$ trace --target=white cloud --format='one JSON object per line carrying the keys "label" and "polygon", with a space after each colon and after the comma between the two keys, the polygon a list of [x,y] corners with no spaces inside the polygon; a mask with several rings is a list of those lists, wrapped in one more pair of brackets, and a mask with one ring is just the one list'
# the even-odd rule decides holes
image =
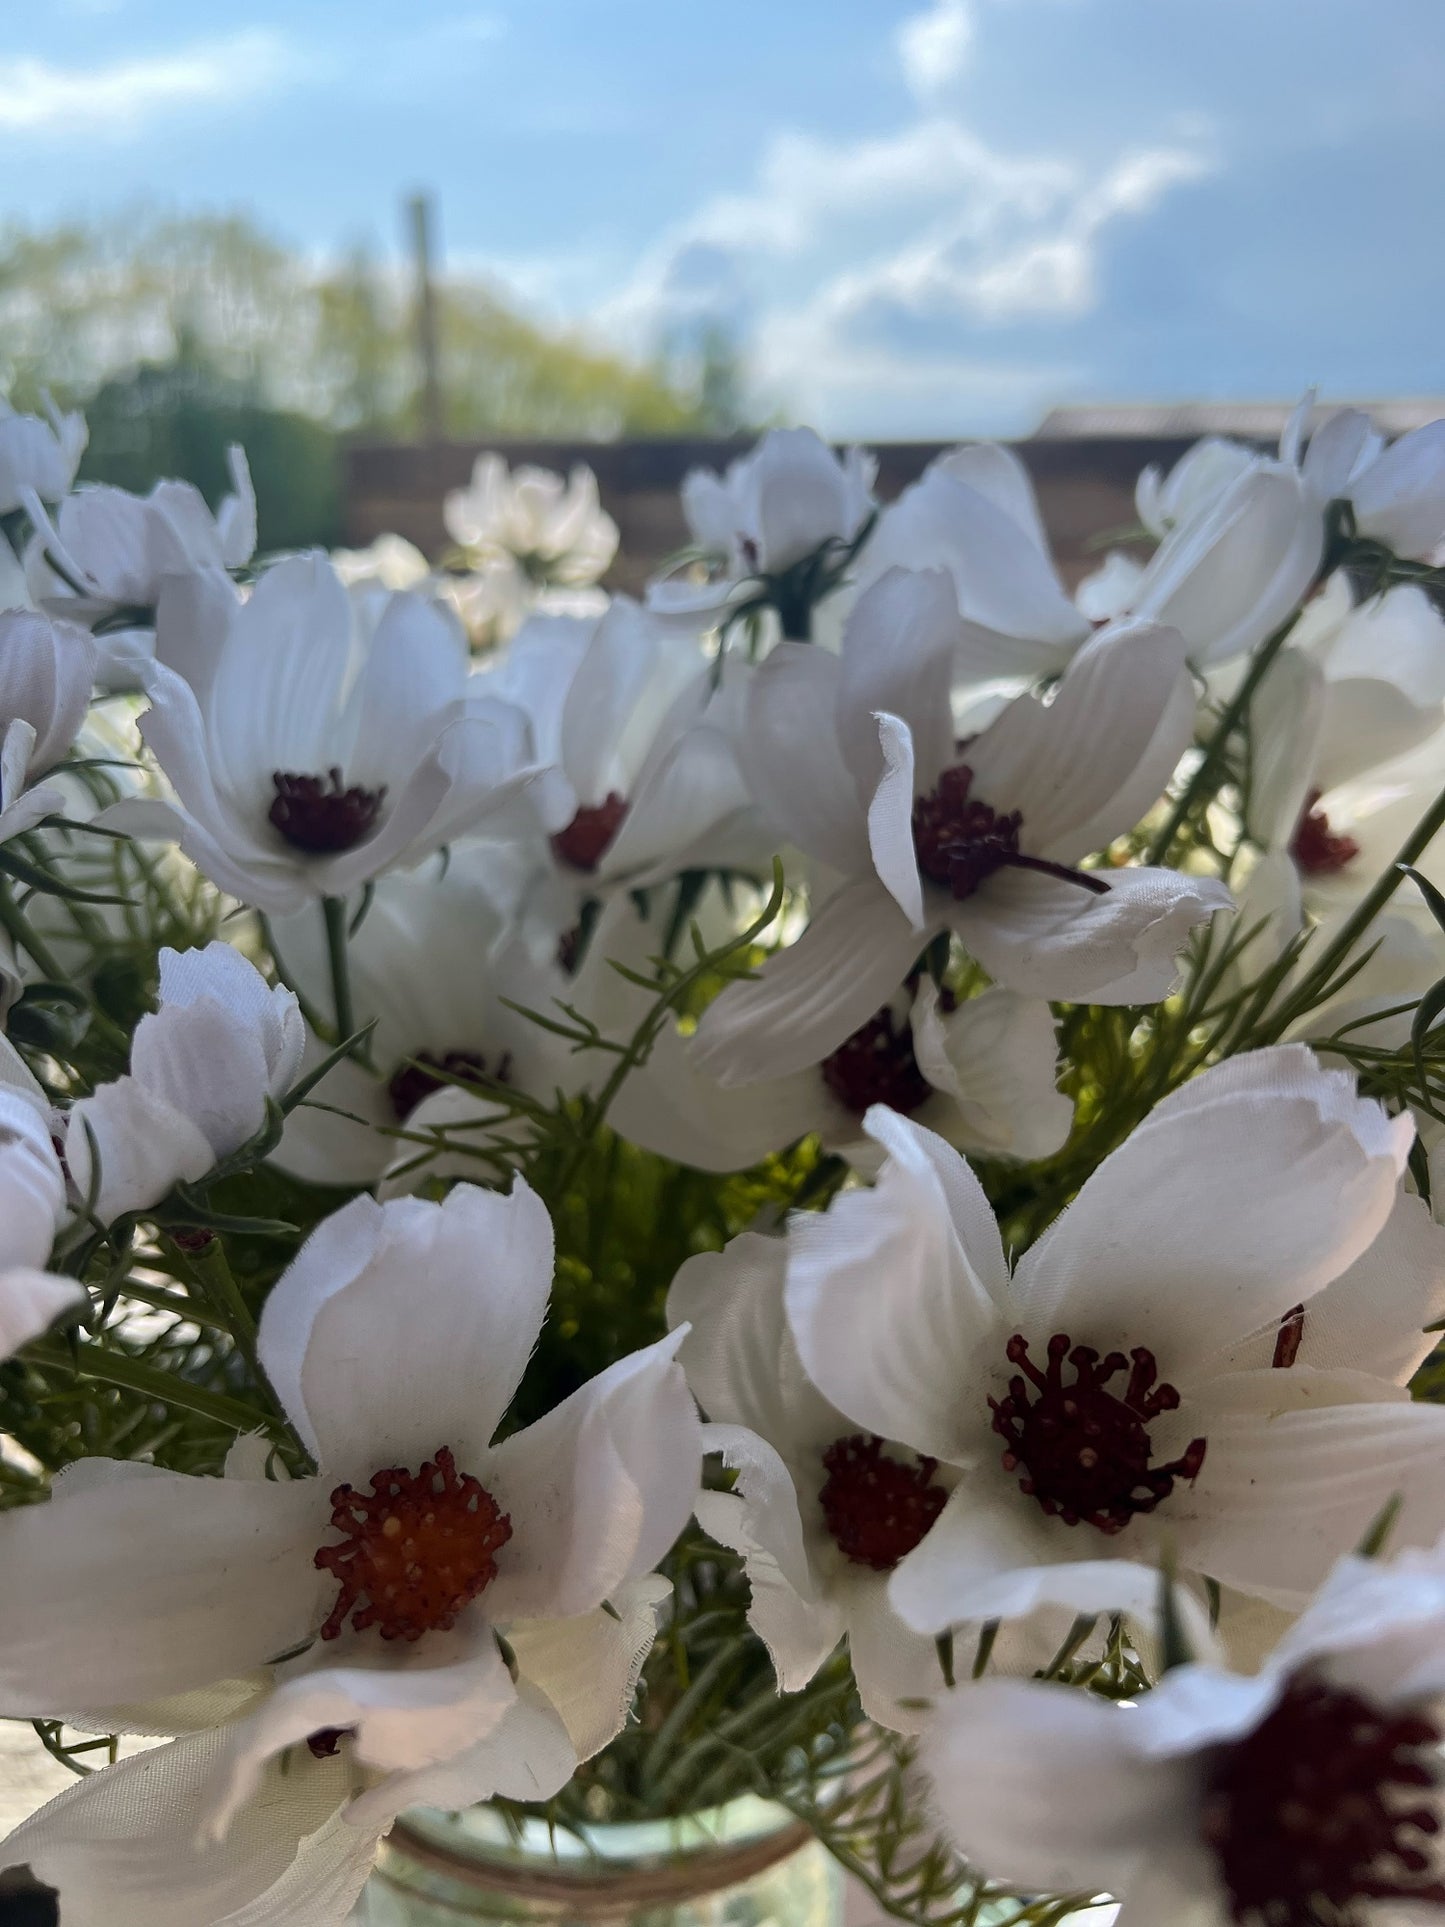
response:
{"label": "white cloud", "polygon": [[208,102],[225,102],[263,90],[281,77],[286,67],[284,43],[273,33],[254,31],[193,45],[164,55],[138,56],[92,67],[64,67],[31,57],[0,58],[0,133],[63,133],[70,139],[96,133],[131,134],[160,112]]}
{"label": "white cloud", "polygon": [[948,91],[963,76],[974,41],[975,29],[972,0],[934,0],[928,10],[905,19],[898,32],[897,45],[904,76],[913,92],[922,100],[929,101]]}

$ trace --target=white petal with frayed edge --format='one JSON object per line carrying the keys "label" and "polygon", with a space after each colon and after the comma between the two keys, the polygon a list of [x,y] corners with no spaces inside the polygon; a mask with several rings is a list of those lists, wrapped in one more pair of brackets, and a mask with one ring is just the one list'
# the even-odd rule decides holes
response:
{"label": "white petal with frayed edge", "polygon": [[311,1561],[327,1527],[324,1491],[315,1479],[280,1483],[193,1477],[120,1461],[80,1460],[83,1473],[58,1475],[50,1503],[13,1510],[0,1519],[0,1713],[40,1716],[154,1698],[250,1671],[303,1641],[315,1631],[324,1582]]}
{"label": "white petal with frayed edge", "polygon": [[[340,1226],[355,1204],[312,1236],[336,1245],[343,1261],[333,1272],[305,1248],[275,1289],[261,1317],[260,1354],[287,1404],[298,1387],[306,1420],[326,1472],[361,1480],[393,1463],[415,1469],[444,1445],[451,1448],[462,1472],[474,1472],[515,1391],[543,1321],[552,1278],[552,1228],[545,1206],[519,1177],[509,1196],[459,1184],[440,1206],[401,1198]],[[375,1247],[362,1256],[374,1225]]]}
{"label": "white petal with frayed edge", "polygon": [[931,933],[916,931],[880,882],[871,877],[843,887],[817,910],[802,937],[767,960],[755,979],[729,986],[705,1012],[697,1031],[698,1063],[726,1085],[784,1076],[818,1063],[877,1012],[902,983]]}
{"label": "white petal with frayed edge", "polygon": [[216,1727],[107,1767],[76,1783],[11,1834],[0,1849],[0,1865],[29,1865],[38,1879],[59,1890],[62,1920],[118,1927],[265,1927],[284,1920],[288,1927],[339,1927],[370,1871],[378,1836],[349,1825],[342,1815],[349,1791],[349,1770],[344,1759],[313,1760],[304,1749],[268,1773],[256,1798],[239,1816],[223,1844],[198,1844],[208,1780],[230,1743],[230,1728]]}
{"label": "white petal with frayed edge", "polygon": [[101,1223],[108,1224],[123,1213],[142,1210],[159,1202],[179,1182],[194,1181],[212,1168],[217,1156],[201,1126],[131,1075],[102,1086],[72,1106],[66,1121],[66,1160],[75,1193]]}
{"label": "white petal with frayed edge", "polygon": [[0,1271],[0,1361],[10,1357],[33,1339],[47,1331],[64,1312],[89,1303],[89,1295],[84,1286],[74,1279],[32,1269],[8,1268]]}
{"label": "white petal with frayed edge", "polygon": [[1291,1044],[1229,1060],[1167,1097],[1089,1178],[1076,1200],[1020,1264],[1014,1287],[1020,1325],[1041,1340],[1056,1331],[1103,1351],[1146,1345],[1156,1356],[1161,1377],[1184,1389],[1199,1380],[1211,1358],[1271,1325],[1343,1272],[1376,1238],[1390,1214],[1411,1135],[1407,1120],[1390,1120],[1379,1104],[1355,1097],[1352,1074],[1324,1070],[1305,1047]]}
{"label": "white petal with frayed edge", "polygon": [[[799,1213],[790,1227],[786,1296],[787,1314],[806,1370],[825,1395],[858,1426],[939,1459],[956,1462],[969,1456],[977,1426],[960,1418],[959,1386],[976,1382],[992,1347],[1002,1348],[999,1305],[1007,1274],[996,1225],[976,1179],[953,1150],[927,1132],[879,1106],[869,1112],[865,1128],[890,1154],[874,1188],[843,1194],[825,1214]],[[946,1160],[952,1173],[951,1188],[968,1215],[957,1224],[936,1164]]]}
{"label": "white petal with frayed edge", "polygon": [[512,1537],[498,1558],[498,1574],[487,1591],[486,1610],[497,1619],[566,1617],[593,1610],[627,1580],[642,1576],[660,1561],[691,1514],[700,1484],[702,1450],[700,1422],[676,1356],[683,1334],[679,1332],[614,1364],[533,1425],[507,1439],[489,1455],[480,1477],[512,1524]]}
{"label": "white petal with frayed edge", "polygon": [[233,1729],[233,1742],[208,1791],[207,1833],[212,1840],[221,1840],[259,1790],[268,1764],[315,1733],[330,1730],[347,1733],[357,1761],[380,1771],[413,1771],[448,1761],[495,1730],[516,1701],[516,1688],[489,1628],[483,1627],[480,1640],[447,1663],[392,1663],[390,1655],[376,1654],[379,1664],[319,1664],[284,1680]]}
{"label": "white petal with frayed edge", "polygon": [[593,1757],[623,1729],[631,1711],[642,1666],[656,1638],[660,1610],[673,1591],[668,1580],[649,1574],[620,1588],[606,1609],[567,1619],[525,1621],[510,1628],[509,1639],[522,1679],[542,1692],[561,1718],[579,1762]]}
{"label": "white petal with frayed edge", "polygon": [[405,1809],[421,1805],[453,1811],[496,1797],[535,1802],[549,1799],[571,1780],[579,1762],[564,1722],[541,1689],[522,1678],[513,1705],[492,1732],[450,1760],[410,1772],[393,1774],[355,1799],[346,1814],[353,1827],[381,1832]]}
{"label": "white petal with frayed edge", "polygon": [[925,1721],[929,1702],[945,1690],[935,1638],[915,1633],[901,1622],[889,1599],[887,1575],[855,1566],[839,1589],[846,1621],[850,1661],[866,1716],[895,1732],[917,1733]]}
{"label": "white petal with frayed edge", "polygon": [[1099,872],[1110,887],[1100,894],[1060,879],[1008,869],[988,878],[975,895],[960,903],[945,902],[943,915],[968,949],[999,984],[1023,994],[1060,1001],[1109,1004],[1154,1003],[1168,995],[1178,978],[1178,957],[1194,927],[1216,911],[1232,907],[1233,898],[1221,882],[1161,868],[1129,868]]}

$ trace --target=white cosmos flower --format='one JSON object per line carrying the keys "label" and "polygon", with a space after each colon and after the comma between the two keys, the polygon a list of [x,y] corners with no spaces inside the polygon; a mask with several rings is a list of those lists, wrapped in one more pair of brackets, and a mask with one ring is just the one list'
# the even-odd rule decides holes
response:
{"label": "white cosmos flower", "polygon": [[57,612],[91,623],[122,609],[153,609],[163,581],[170,576],[240,568],[252,558],[256,543],[256,504],[244,452],[235,446],[227,454],[233,490],[212,514],[199,490],[187,482],[162,481],[144,498],[110,485],[85,485],[63,499],[52,522],[33,491],[25,502],[36,532],[29,559],[32,595],[53,601]]}
{"label": "white cosmos flower", "polygon": [[512,706],[474,692],[463,639],[452,620],[431,602],[410,593],[392,596],[372,627],[365,604],[355,606],[324,555],[287,559],[267,571],[245,604],[236,604],[204,677],[155,664],[148,673],[149,707],[140,732],[175,790],[176,801],[142,799],[118,804],[105,820],[134,834],[173,838],[212,881],[257,909],[278,915],[322,896],[342,897],[388,869],[414,863],[515,800],[539,773],[525,761],[529,748],[525,718]]}
{"label": "white cosmos flower", "polygon": [[482,678],[483,685],[528,716],[539,759],[559,771],[571,793],[571,811],[550,839],[549,864],[560,904],[613,889],[662,881],[689,867],[757,868],[769,855],[736,759],[735,742],[748,665],[731,663],[719,686],[694,637],[669,631],[628,598],[616,597],[600,620],[535,616],[516,636],[501,667]]}
{"label": "white cosmos flower", "polygon": [[279,1099],[298,1078],[306,1034],[295,995],[288,989],[269,986],[257,968],[225,942],[213,941],[203,949],[182,952],[161,948],[158,1009],[140,1020],[132,1039],[130,1072],[73,1105],[66,1124],[66,1159],[76,1193],[102,1222],[157,1203],[177,1182],[197,1179],[256,1135],[266,1122],[268,1100]]}
{"label": "white cosmos flower", "polygon": [[950,692],[957,612],[949,577],[893,570],[862,596],[848,626],[841,660],[809,645],[783,644],[755,671],[738,750],[751,793],[780,836],[844,879],[797,942],[768,961],[756,980],[728,988],[706,1012],[699,1031],[700,1062],[727,1083],[776,1077],[821,1061],[890,1000],[932,938],[950,929],[999,984],[1024,995],[1101,1003],[1151,1002],[1168,994],[1188,930],[1231,899],[1221,884],[1159,868],[1120,868],[1084,875],[1072,867],[1135,825],[1160,796],[1190,736],[1193,699],[1177,634],[1139,623],[1100,633],[1076,656],[1049,704],[1023,695],[963,746],[955,741]]}
{"label": "white cosmos flower", "polygon": [[8,515],[23,506],[28,491],[44,502],[58,502],[70,489],[89,435],[83,414],[60,412],[48,395],[44,398],[45,418],[19,413],[0,402],[0,515]]}
{"label": "white cosmos flower", "polygon": [[[903,990],[826,1057],[785,1077],[729,1087],[701,1067],[675,1030],[661,1035],[645,1065],[624,1084],[609,1113],[614,1128],[642,1147],[680,1163],[718,1172],[744,1169],[812,1133],[861,1171],[873,1171],[879,1160],[878,1146],[863,1132],[862,1119],[875,1101],[912,1117],[963,1151],[985,1156],[1033,1159],[1052,1155],[1068,1138],[1074,1107],[1057,1089],[1057,1042],[1048,1005],[996,988],[957,1004],[925,977]],[[629,1026],[621,1023],[612,1034],[627,1035]]]}
{"label": "white cosmos flower", "polygon": [[[351,1057],[341,1060],[289,1116],[274,1161],[311,1182],[372,1184],[395,1162],[407,1162],[418,1148],[394,1135],[399,1128],[423,1129],[437,1108],[426,1100],[448,1093],[447,1114],[465,1094],[449,1078],[495,1080],[547,1101],[556,1087],[566,1047],[502,1000],[547,1010],[551,999],[539,979],[545,967],[514,939],[514,906],[475,874],[477,866],[458,859],[442,878],[424,873],[383,879],[349,947],[352,994],[358,1025],[374,1021],[364,1064]],[[318,1009],[327,1007],[330,979],[323,933],[315,916],[303,912],[277,922],[272,934],[289,978]],[[319,1065],[331,1050],[308,1032],[304,1069]],[[558,969],[554,993],[567,995]]]}
{"label": "white cosmos flower", "polygon": [[888,1727],[910,1728],[919,1716],[899,1702],[924,1699],[941,1684],[934,1639],[909,1629],[888,1602],[888,1576],[900,1553],[914,1545],[945,1503],[934,1463],[895,1445],[882,1452],[822,1396],[805,1376],[784,1319],[783,1289],[789,1247],[784,1239],[745,1233],[720,1253],[705,1253],[684,1263],[669,1292],[668,1315],[673,1325],[690,1325],[679,1355],[691,1388],[708,1417],[703,1444],[739,1475],[732,1492],[704,1492],[697,1501],[698,1522],[718,1542],[743,1555],[751,1587],[749,1622],[768,1648],[783,1692],[802,1689],[846,1633],[865,1712]]}
{"label": "white cosmos flower", "polygon": [[294,1745],[255,1769],[255,1757],[269,1750],[278,1718],[289,1724],[298,1709],[293,1695],[267,1698],[261,1681],[239,1681],[142,1711],[148,1733],[161,1724],[177,1738],[79,1781],[23,1823],[0,1846],[0,1867],[25,1864],[57,1892],[65,1919],[105,1919],[108,1927],[252,1927],[283,1921],[287,1927],[339,1927],[371,1869],[377,1844],[398,1813],[421,1803],[455,1809],[498,1795],[520,1800],[547,1800],[624,1725],[668,1582],[651,1576],[619,1587],[605,1609],[514,1629],[520,1691],[497,1736],[443,1764],[374,1772],[359,1761],[349,1733],[337,1728],[312,1729],[316,1746]]}
{"label": "white cosmos flower", "polygon": [[1189,513],[1172,525],[1138,579],[1126,606],[1133,615],[1169,625],[1182,633],[1189,662],[1200,670],[1253,651],[1299,607],[1315,580],[1324,550],[1324,510],[1291,462],[1259,459],[1242,464],[1218,491],[1203,491]]}
{"label": "white cosmos flower", "polygon": [[1229,1927],[1238,1922],[1347,1921],[1361,1927],[1435,1920],[1445,1892],[1439,1747],[1445,1736],[1445,1554],[1438,1546],[1385,1564],[1347,1557],[1255,1677],[1243,1677],[1208,1663],[1180,1665],[1129,1708],[1059,1684],[990,1680],[945,1696],[921,1749],[936,1812],[972,1865],[1028,1891],[1111,1893],[1121,1900],[1120,1927]]}
{"label": "white cosmos flower", "polygon": [[87,632],[70,623],[52,621],[31,610],[11,610],[0,613],[0,842],[31,829],[46,816],[63,809],[65,797],[54,786],[37,784],[68,753],[83,725],[95,675],[98,648]]}
{"label": "white cosmos flower", "polygon": [[1292,418],[1280,452],[1298,463],[1306,486],[1320,503],[1343,499],[1351,504],[1357,534],[1374,539],[1404,558],[1427,561],[1445,538],[1445,420],[1428,423],[1387,444],[1362,411],[1345,408],[1326,419],[1303,446],[1314,397],[1307,394]]}
{"label": "white cosmos flower", "polygon": [[477,458],[468,488],[448,493],[443,509],[447,530],[471,561],[509,560],[518,564],[523,574],[538,585],[588,586],[601,578],[617,552],[618,527],[600,506],[595,474],[584,465],[576,465],[565,482],[561,474],[528,465],[511,472],[502,456],[490,452]]}
{"label": "white cosmos flower", "polygon": [[712,580],[700,585],[679,577],[656,580],[648,590],[648,605],[660,615],[716,621],[761,577],[776,577],[830,546],[842,551],[856,539],[872,512],[876,459],[854,447],[839,457],[811,428],[772,429],[721,475],[703,468],[691,471],[682,483],[681,504],[693,537],[715,570]]}
{"label": "white cosmos flower", "polygon": [[996,444],[979,444],[954,449],[931,464],[924,475],[883,512],[860,557],[855,578],[864,589],[896,566],[914,570],[945,569],[952,578],[962,625],[957,638],[957,675],[963,681],[1000,677],[1035,678],[1060,671],[1091,632],[1089,620],[1069,598],[1057,577],[1030,477],[1016,455]]}
{"label": "white cosmos flower", "polygon": [[1294,1610],[1394,1493],[1404,1498],[1400,1530],[1412,1543],[1435,1537],[1445,1519],[1440,1470],[1445,1412],[1409,1401],[1402,1388],[1434,1342],[1423,1330],[1445,1307],[1445,1236],[1399,1181],[1414,1128],[1356,1096],[1352,1074],[1323,1070],[1305,1047],[1292,1044],[1230,1060],[1173,1092],[1086,1181],[1076,1200],[1010,1272],[991,1210],[968,1165],[933,1135],[879,1108],[867,1123],[890,1157],[874,1189],[843,1194],[824,1215],[799,1214],[790,1229],[786,1308],[806,1372],[857,1428],[933,1457],[959,1480],[937,1522],[889,1583],[893,1607],[920,1632],[939,1632],[955,1621],[1017,1616],[1044,1602],[1147,1613],[1161,1546],[1172,1544],[1181,1570]]}
{"label": "white cosmos flower", "polygon": [[[567,1637],[553,1623],[589,1615],[654,1569],[686,1521],[698,1493],[701,1446],[697,1415],[674,1355],[683,1333],[621,1359],[536,1423],[494,1442],[545,1317],[554,1259],[546,1209],[520,1179],[509,1197],[458,1185],[443,1204],[358,1198],[315,1230],[266,1302],[259,1329],[260,1365],[319,1471],[287,1482],[258,1475],[265,1445],[244,1441],[221,1478],[193,1477],[117,1460],[85,1459],[58,1475],[49,1504],[0,1518],[0,1707],[84,1713],[191,1691],[283,1660],[275,1688],[231,1758],[214,1806],[218,1827],[246,1805],[269,1758],[324,1729],[345,1729],[354,1762],[378,1774],[466,1764],[472,1799],[524,1780],[531,1760],[555,1791],[577,1762],[574,1734],[611,1737],[630,1696],[635,1637],[623,1694],[606,1664],[570,1674]],[[501,1631],[513,1654],[515,1677],[496,1640]],[[556,1694],[580,1696],[565,1714]]]}

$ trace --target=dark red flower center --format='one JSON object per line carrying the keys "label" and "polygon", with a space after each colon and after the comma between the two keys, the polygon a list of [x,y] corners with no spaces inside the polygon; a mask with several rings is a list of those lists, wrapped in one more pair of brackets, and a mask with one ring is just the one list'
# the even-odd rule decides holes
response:
{"label": "dark red flower center", "polygon": [[1073,883],[1097,895],[1109,889],[1106,879],[1028,854],[1019,849],[1023,818],[1018,810],[1002,814],[970,794],[973,778],[971,767],[959,764],[942,772],[934,790],[916,799],[911,820],[918,867],[924,876],[950,890],[960,901],[973,895],[985,880],[1003,867],[1025,868]]}
{"label": "dark red flower center", "polygon": [[1308,875],[1317,876],[1339,874],[1359,855],[1360,845],[1349,835],[1332,831],[1327,814],[1318,808],[1321,793],[1318,789],[1310,791],[1290,846],[1291,854],[1299,868]]}
{"label": "dark red flower center", "polygon": [[[1020,1489],[1068,1526],[1084,1522],[1109,1535],[1118,1534],[1134,1516],[1154,1510],[1172,1492],[1175,1479],[1196,1479],[1205,1459],[1206,1439],[1194,1439],[1179,1459],[1154,1468],[1148,1423],[1179,1405],[1179,1394],[1170,1384],[1158,1383],[1155,1358],[1144,1348],[1101,1355],[1059,1333],[1049,1338],[1045,1373],[1031,1361],[1027,1339],[1017,1333],[1008,1341],[1006,1356],[1023,1374],[1010,1379],[1008,1397],[988,1400],[993,1411],[993,1430],[1005,1439],[1004,1470],[1020,1473]],[[1116,1393],[1105,1388],[1132,1363],[1126,1384]],[[1064,1383],[1065,1361],[1075,1372],[1072,1383]]]}
{"label": "dark red flower center", "polygon": [[318,1729],[307,1737],[306,1744],[313,1757],[319,1760],[334,1757],[338,1754],[343,1740],[354,1735],[356,1728],[327,1727]]}
{"label": "dark red flower center", "polygon": [[891,1009],[885,1007],[872,1017],[821,1063],[821,1075],[827,1087],[849,1111],[861,1116],[875,1103],[881,1103],[904,1115],[913,1113],[933,1094],[933,1089],[918,1066],[910,1023],[896,1020]]}
{"label": "dark red flower center", "polygon": [[890,1570],[920,1543],[946,1504],[947,1493],[932,1481],[938,1462],[925,1457],[910,1462],[887,1455],[882,1438],[859,1434],[839,1439],[823,1453],[823,1464],[828,1476],[818,1495],[827,1527],[847,1560],[881,1572]]}
{"label": "dark red flower center", "polygon": [[344,1535],[344,1543],[318,1549],[313,1563],[339,1579],[341,1591],[320,1633],[325,1640],[337,1638],[349,1616],[356,1632],[376,1625],[383,1639],[414,1641],[425,1633],[449,1629],[462,1611],[496,1576],[495,1554],[512,1538],[511,1522],[476,1478],[457,1472],[452,1452],[444,1446],[414,1474],[397,1466],[374,1474],[369,1495],[345,1483],[333,1490],[331,1525]]}
{"label": "dark red flower center", "polygon": [[1204,1837],[1215,1854],[1233,1917],[1243,1927],[1362,1927],[1375,1913],[1366,1903],[1397,1901],[1442,1908],[1445,1896],[1429,1846],[1441,1825],[1428,1795],[1438,1784],[1439,1727],[1416,1711],[1389,1712],[1307,1673],[1292,1677],[1277,1704],[1253,1732],[1218,1751],[1210,1774],[1200,1822]]}
{"label": "dark red flower center", "polygon": [[484,1082],[507,1083],[511,1059],[504,1055],[493,1069],[481,1054],[465,1051],[449,1051],[442,1057],[423,1051],[400,1067],[389,1080],[388,1091],[394,1114],[403,1123],[424,1099],[450,1084]]}
{"label": "dark red flower center", "polygon": [[351,849],[364,839],[376,823],[386,795],[385,786],[373,790],[358,786],[345,787],[340,767],[332,767],[325,777],[277,772],[271,777],[277,793],[268,813],[270,823],[290,845],[309,854],[331,854]]}
{"label": "dark red flower center", "polygon": [[551,846],[558,860],[577,870],[588,873],[593,872],[616,837],[629,805],[619,792],[610,792],[601,803],[579,808],[569,824],[551,837]]}

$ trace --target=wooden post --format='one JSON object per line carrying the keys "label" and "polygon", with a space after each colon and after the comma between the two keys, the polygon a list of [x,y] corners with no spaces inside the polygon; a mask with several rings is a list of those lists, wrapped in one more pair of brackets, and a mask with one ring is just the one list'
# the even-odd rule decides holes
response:
{"label": "wooden post", "polygon": [[420,397],[420,428],[424,441],[435,444],[444,438],[444,425],[433,256],[434,208],[430,194],[417,191],[408,201],[408,223],[415,278],[415,328],[421,380]]}

